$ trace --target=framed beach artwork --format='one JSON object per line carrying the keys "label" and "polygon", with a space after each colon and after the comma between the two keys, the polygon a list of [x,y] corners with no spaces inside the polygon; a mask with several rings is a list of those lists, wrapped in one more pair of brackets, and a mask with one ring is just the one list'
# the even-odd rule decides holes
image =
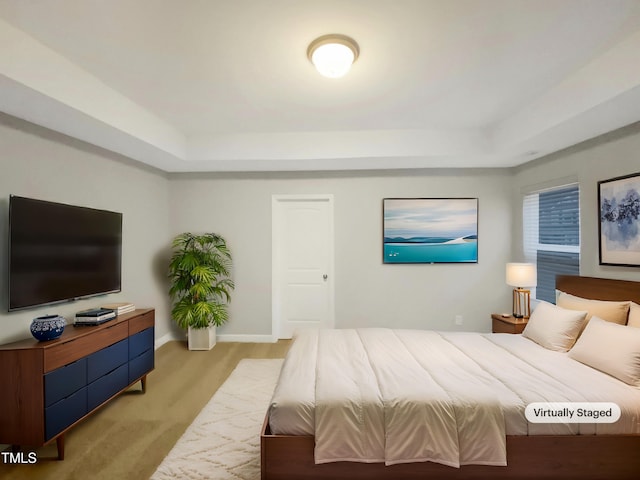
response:
{"label": "framed beach artwork", "polygon": [[383,202],[383,263],[395,264],[474,263],[478,263],[478,198],[385,198]]}
{"label": "framed beach artwork", "polygon": [[636,267],[640,266],[640,172],[630,175],[624,176],[598,182],[599,220],[599,257],[601,265],[632,266]]}

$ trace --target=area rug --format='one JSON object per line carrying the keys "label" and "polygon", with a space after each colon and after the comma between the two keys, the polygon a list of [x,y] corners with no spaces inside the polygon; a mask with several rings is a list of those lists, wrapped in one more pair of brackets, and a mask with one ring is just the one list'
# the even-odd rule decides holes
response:
{"label": "area rug", "polygon": [[191,424],[152,476],[152,480],[179,479],[217,479],[252,480],[260,478],[260,445],[259,438],[261,427],[282,365],[283,359],[243,359]]}

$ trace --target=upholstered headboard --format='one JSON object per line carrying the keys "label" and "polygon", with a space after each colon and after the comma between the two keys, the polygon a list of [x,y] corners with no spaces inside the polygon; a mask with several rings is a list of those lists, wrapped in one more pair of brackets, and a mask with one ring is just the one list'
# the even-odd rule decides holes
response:
{"label": "upholstered headboard", "polygon": [[568,275],[560,275],[556,277],[556,289],[574,295],[584,298],[599,300],[621,301],[630,300],[636,303],[640,304],[640,282],[608,279],[591,277],[572,276]]}

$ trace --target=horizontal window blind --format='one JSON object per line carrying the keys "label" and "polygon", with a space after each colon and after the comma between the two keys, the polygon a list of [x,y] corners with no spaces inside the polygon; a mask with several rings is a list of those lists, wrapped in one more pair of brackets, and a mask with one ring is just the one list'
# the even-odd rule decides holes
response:
{"label": "horizontal window blind", "polygon": [[577,186],[569,188],[565,188],[539,193],[539,243],[543,244],[579,246],[580,242],[579,233],[579,192]]}
{"label": "horizontal window blind", "polygon": [[580,254],[580,232],[579,187],[577,183],[552,189],[532,193],[525,196],[523,203],[523,234],[525,261],[536,264],[538,282],[536,293],[536,298],[555,303],[555,276],[561,274],[579,274]]}
{"label": "horizontal window blind", "polygon": [[537,276],[538,282],[536,298],[547,301],[551,303],[555,303],[555,281],[556,275],[562,274],[569,275],[579,275],[579,253],[574,253],[551,251],[539,250],[537,257]]}

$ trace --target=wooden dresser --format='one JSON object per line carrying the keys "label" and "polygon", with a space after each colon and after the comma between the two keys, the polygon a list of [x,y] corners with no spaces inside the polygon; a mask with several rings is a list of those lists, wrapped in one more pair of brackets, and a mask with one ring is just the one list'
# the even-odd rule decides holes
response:
{"label": "wooden dresser", "polygon": [[0,346],[0,443],[13,445],[15,450],[22,446],[39,447],[56,439],[59,459],[64,459],[64,432],[135,383],[141,380],[143,392],[146,387],[146,376],[154,367],[154,335],[155,313],[154,309],[139,309],[98,326],[79,326],[67,325],[61,337],[55,340],[41,342],[31,339]]}

